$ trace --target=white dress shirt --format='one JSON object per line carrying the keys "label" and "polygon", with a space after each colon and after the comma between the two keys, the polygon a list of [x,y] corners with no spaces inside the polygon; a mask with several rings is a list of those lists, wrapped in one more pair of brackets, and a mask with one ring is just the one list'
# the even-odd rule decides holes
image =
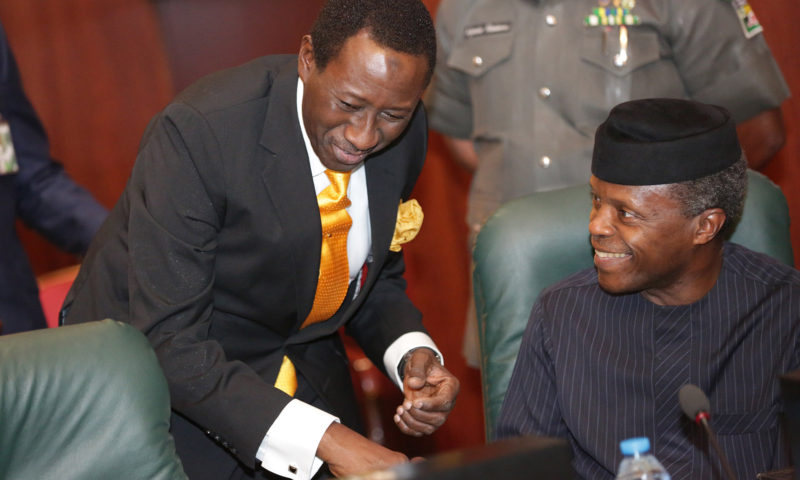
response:
{"label": "white dress shirt", "polygon": [[[316,473],[323,463],[315,454],[321,438],[331,423],[340,419],[297,399],[290,401],[270,427],[256,454],[256,458],[261,461],[261,467],[279,475],[298,480],[308,480]],[[348,197],[352,203],[346,210],[353,221],[347,239],[347,250],[351,282],[358,277],[371,249],[371,235],[365,167],[363,163],[352,171],[348,187]],[[402,358],[409,350],[420,347],[432,348],[443,359],[430,336],[420,332],[412,332],[403,335],[393,342],[383,355],[384,365],[394,382],[402,391],[402,383],[396,371]],[[298,78],[297,93],[297,112],[314,182],[316,194],[320,192],[331,183],[324,173],[325,168],[311,146],[302,118],[303,82]]]}

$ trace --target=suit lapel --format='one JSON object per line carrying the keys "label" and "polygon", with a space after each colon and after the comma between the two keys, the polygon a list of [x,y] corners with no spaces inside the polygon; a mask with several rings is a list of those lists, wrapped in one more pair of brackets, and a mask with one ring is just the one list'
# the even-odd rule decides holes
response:
{"label": "suit lapel", "polygon": [[270,91],[270,101],[266,114],[261,143],[269,152],[261,175],[273,207],[279,216],[286,240],[294,245],[292,258],[297,302],[296,307],[298,314],[296,329],[300,325],[310,311],[313,302],[319,270],[321,235],[320,222],[311,220],[320,216],[308,159],[299,124],[296,103],[297,74],[296,63],[289,62],[278,72]]}
{"label": "suit lapel", "polygon": [[[398,200],[403,183],[397,178],[397,174],[389,169],[393,164],[393,160],[391,153],[387,152],[386,158],[376,158],[372,166],[367,161],[367,177],[372,243],[371,251],[373,265],[382,265],[385,260],[394,230],[398,205]],[[377,279],[378,269],[369,268],[364,286],[367,290]]]}

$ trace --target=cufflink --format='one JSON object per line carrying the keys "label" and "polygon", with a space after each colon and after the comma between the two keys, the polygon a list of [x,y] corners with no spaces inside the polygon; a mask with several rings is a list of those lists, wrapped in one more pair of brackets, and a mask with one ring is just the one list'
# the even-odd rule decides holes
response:
{"label": "cufflink", "polygon": [[292,474],[297,474],[298,470],[298,468],[296,465],[292,464],[291,463],[288,467],[288,471]]}

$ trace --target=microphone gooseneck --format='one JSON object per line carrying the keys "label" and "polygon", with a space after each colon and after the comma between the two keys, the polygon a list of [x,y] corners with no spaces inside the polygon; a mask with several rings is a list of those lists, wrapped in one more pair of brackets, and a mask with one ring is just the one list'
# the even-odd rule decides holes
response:
{"label": "microphone gooseneck", "polygon": [[679,391],[678,395],[681,408],[686,416],[695,422],[703,426],[724,470],[727,477],[731,480],[736,480],[737,478],[730,465],[727,458],[718,443],[715,435],[708,422],[710,418],[710,403],[704,392],[697,386],[690,384],[685,384]]}

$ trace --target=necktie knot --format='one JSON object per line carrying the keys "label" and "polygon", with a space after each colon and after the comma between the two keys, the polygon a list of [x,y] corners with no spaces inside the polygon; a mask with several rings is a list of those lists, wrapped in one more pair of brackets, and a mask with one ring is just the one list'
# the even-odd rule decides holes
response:
{"label": "necktie knot", "polygon": [[342,192],[342,194],[346,193],[347,188],[351,172],[343,172],[327,169],[326,168],[325,173],[337,192]]}
{"label": "necktie knot", "polygon": [[350,177],[350,172],[340,172],[327,169],[325,173],[331,184],[318,195],[318,203],[321,211],[342,209],[349,206],[350,202],[346,195]]}

